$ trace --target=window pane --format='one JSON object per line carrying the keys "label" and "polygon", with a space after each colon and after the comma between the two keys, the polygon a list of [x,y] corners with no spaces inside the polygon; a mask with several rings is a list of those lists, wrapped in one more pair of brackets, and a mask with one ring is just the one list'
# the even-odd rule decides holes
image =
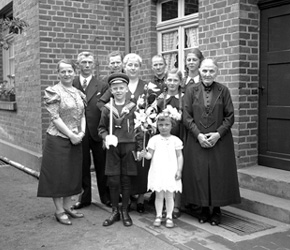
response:
{"label": "window pane", "polygon": [[184,48],[192,48],[197,47],[199,46],[198,41],[198,28],[196,27],[191,27],[193,28],[189,28],[185,29],[185,43]]}
{"label": "window pane", "polygon": [[187,15],[193,14],[198,12],[198,4],[199,0],[184,0],[185,2],[185,8],[184,12],[186,16]]}
{"label": "window pane", "polygon": [[167,71],[173,68],[178,68],[178,54],[177,52],[175,53],[176,52],[172,53],[163,54],[163,56],[166,62],[166,71]]}
{"label": "window pane", "polygon": [[163,33],[162,36],[162,52],[176,50],[178,47],[178,31],[170,31],[172,32]]}
{"label": "window pane", "polygon": [[164,21],[170,20],[178,17],[178,0],[173,0],[161,4],[161,11],[162,13],[161,20]]}

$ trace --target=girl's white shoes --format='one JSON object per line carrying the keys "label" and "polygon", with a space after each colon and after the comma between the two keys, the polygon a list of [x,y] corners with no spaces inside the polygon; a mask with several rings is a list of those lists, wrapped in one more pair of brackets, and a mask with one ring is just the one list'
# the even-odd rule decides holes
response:
{"label": "girl's white shoes", "polygon": [[[174,226],[173,220],[171,218],[167,218],[166,221],[165,227],[166,226],[168,228],[173,228]],[[161,226],[162,218],[160,217],[156,217],[156,218],[153,223],[153,224],[155,227],[159,227]]]}
{"label": "girl's white shoes", "polygon": [[156,218],[153,224],[155,227],[160,227],[161,225],[162,218],[160,217],[156,217]]}
{"label": "girl's white shoes", "polygon": [[168,228],[173,228],[174,226],[173,220],[171,218],[167,218],[166,221],[166,225],[164,225]]}

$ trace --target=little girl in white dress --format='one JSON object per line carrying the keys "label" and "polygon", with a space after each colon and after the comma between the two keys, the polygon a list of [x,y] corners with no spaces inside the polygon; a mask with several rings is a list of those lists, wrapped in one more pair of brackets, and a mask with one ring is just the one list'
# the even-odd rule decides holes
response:
{"label": "little girl in white dress", "polygon": [[182,152],[183,146],[183,142],[176,136],[170,134],[170,133],[174,120],[167,108],[163,112],[158,115],[157,120],[157,127],[160,134],[154,135],[149,141],[147,147],[147,151],[143,150],[140,154],[141,157],[145,157],[147,159],[151,159],[151,163],[148,178],[148,184],[147,186],[148,190],[155,191],[156,195],[155,204],[156,214],[156,218],[153,224],[155,226],[161,226],[162,214],[164,199],[164,197],[167,211],[166,227],[171,228],[175,226],[172,220],[172,214],[174,206],[174,192],[182,192],[181,176],[183,164],[183,156]]}

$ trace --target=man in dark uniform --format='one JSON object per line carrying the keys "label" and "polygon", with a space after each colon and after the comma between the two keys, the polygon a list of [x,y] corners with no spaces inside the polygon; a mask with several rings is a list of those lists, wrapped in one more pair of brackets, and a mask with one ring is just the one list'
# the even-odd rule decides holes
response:
{"label": "man in dark uniform", "polygon": [[91,163],[91,151],[92,153],[95,170],[100,199],[103,204],[110,206],[109,192],[106,181],[106,177],[104,173],[105,165],[105,152],[103,148],[102,139],[98,134],[98,128],[101,115],[101,112],[96,104],[99,99],[108,88],[107,84],[99,80],[92,74],[95,66],[94,55],[90,52],[81,52],[78,56],[77,61],[80,71],[80,75],[74,79],[73,86],[86,93],[87,105],[85,109],[86,123],[86,128],[85,135],[82,142],[83,148],[83,157],[82,180],[83,193],[80,195],[79,200],[73,207],[75,209],[79,209],[90,205],[92,201],[91,180],[91,175],[90,171]]}

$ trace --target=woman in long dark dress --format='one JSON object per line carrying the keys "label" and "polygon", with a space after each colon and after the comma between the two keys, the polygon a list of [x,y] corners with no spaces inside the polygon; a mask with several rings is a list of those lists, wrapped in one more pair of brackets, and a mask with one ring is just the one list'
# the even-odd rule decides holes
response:
{"label": "woman in long dark dress", "polygon": [[80,91],[72,86],[76,68],[74,64],[68,60],[62,60],[57,64],[58,75],[60,82],[54,86],[50,86],[45,89],[44,102],[47,109],[50,115],[50,123],[47,131],[41,166],[37,197],[51,197],[55,205],[55,216],[57,221],[62,224],[68,225],[72,224],[68,216],[75,218],[82,218],[84,215],[70,208],[72,196],[81,193],[82,189],[81,183],[82,177],[82,149],[81,142],[84,135],[85,127],[85,122],[84,105],[85,95]]}
{"label": "woman in long dark dress", "polygon": [[[128,86],[129,90],[127,94],[127,98],[136,103],[139,97],[145,93],[145,85],[148,83],[140,79],[140,74],[142,62],[142,58],[138,55],[134,53],[129,53],[124,57],[123,62],[123,67],[124,71],[129,78],[129,82]],[[137,210],[139,213],[143,213],[145,208],[144,205],[144,195],[147,191],[147,185],[148,173],[150,165],[150,160],[144,160],[144,164],[138,160],[137,164],[137,168],[138,172],[137,176],[132,178],[132,195],[138,195],[137,202]]]}
{"label": "woman in long dark dress", "polygon": [[[199,217],[199,222],[202,223],[208,221],[213,225],[218,225],[221,220],[221,212],[220,207],[240,202],[239,186],[238,182],[233,140],[231,129],[234,122],[234,110],[229,90],[227,87],[215,81],[218,71],[217,64],[211,59],[204,59],[200,66],[201,84],[188,88],[185,94],[184,103],[183,121],[188,131],[187,139],[184,150],[183,189],[184,199],[189,203],[198,205],[202,207],[202,211]],[[213,208],[211,214],[210,207]]]}

